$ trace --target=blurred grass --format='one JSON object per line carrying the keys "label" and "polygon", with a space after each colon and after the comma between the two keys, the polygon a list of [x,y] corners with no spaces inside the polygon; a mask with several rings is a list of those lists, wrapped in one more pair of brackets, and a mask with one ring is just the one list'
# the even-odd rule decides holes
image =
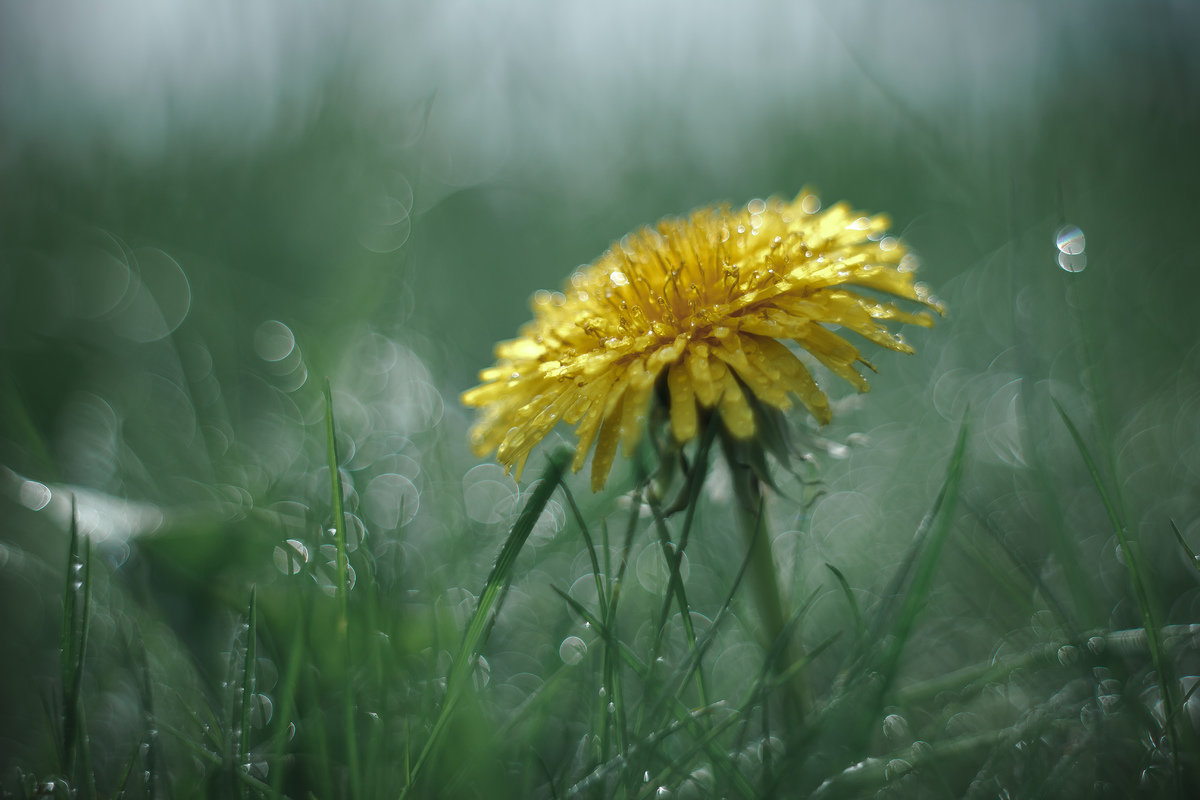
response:
{"label": "blurred grass", "polygon": [[[636,74],[629,103],[610,108],[603,93],[559,110],[529,100],[552,82],[504,87],[505,131],[453,129],[456,142],[507,136],[518,144],[484,178],[458,183],[445,177],[455,89],[386,107],[353,86],[353,63],[315,90],[314,113],[259,145],[222,149],[177,134],[149,161],[99,137],[81,157],[48,140],[6,147],[0,179],[0,625],[0,789],[16,796],[722,796],[1181,797],[1197,780],[1200,591],[1193,553],[1200,538],[1200,353],[1193,327],[1199,76],[1186,47],[1186,10],[1159,3],[1160,18],[1107,5],[1085,19],[1048,15],[1051,33],[1036,36],[1034,84],[976,92],[968,78],[940,101],[899,80],[897,55],[852,12],[828,14],[836,78],[756,68],[770,79],[734,98],[704,101],[737,140],[705,139],[704,120],[661,99],[702,93],[704,79],[662,85]],[[922,276],[950,306],[948,319],[914,341],[918,356],[880,359],[869,397],[843,397],[831,428],[806,436],[815,461],[801,476],[780,469],[767,508],[772,543],[818,713],[791,720],[751,612],[727,471],[716,463],[683,519],[648,501],[634,466],[597,497],[556,466],[522,486],[476,465],[455,396],[527,317],[527,300],[635,226],[705,203],[796,191],[806,183],[866,210],[886,210],[922,258]],[[1087,236],[1087,270],[1071,275],[1056,266],[1055,230],[1077,224]],[[165,337],[145,333],[181,299],[161,251],[186,275],[187,311]],[[975,68],[946,27],[946,51],[909,52],[943,72]],[[270,319],[285,324],[296,347],[272,361],[255,339]],[[926,540],[912,538],[945,482],[948,499]],[[5,130],[21,129],[9,104]],[[970,407],[970,433],[955,432]]]}

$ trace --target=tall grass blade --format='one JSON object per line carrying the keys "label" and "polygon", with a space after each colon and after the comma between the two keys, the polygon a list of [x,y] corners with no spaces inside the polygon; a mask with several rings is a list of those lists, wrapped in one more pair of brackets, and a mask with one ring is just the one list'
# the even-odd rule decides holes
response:
{"label": "tall grass blade", "polygon": [[279,729],[274,747],[276,767],[271,771],[270,777],[271,797],[276,799],[282,797],[282,786],[285,775],[284,767],[289,735],[296,709],[296,697],[304,646],[304,621],[298,621],[294,629],[285,672],[277,693],[281,706],[277,721]]}
{"label": "tall grass blade", "polygon": [[964,457],[969,427],[968,420],[963,419],[943,484],[928,517],[929,533],[914,548],[920,547],[922,551],[891,632],[891,644],[879,665],[886,684],[893,678],[900,656],[931,589],[934,574],[953,521],[953,514],[958,497],[964,465]]}
{"label": "tall grass blade", "polygon": [[[913,543],[869,625],[861,646],[853,653],[845,678],[845,691],[821,714],[826,720],[841,716],[852,723],[846,731],[850,737],[848,744],[852,751],[859,752],[869,739],[874,717],[894,683],[901,655],[927,599],[941,554],[950,529],[963,473],[965,449],[969,427],[968,418],[964,415],[948,465],[946,475],[932,506],[921,522]],[[856,692],[861,680],[872,673],[878,678],[869,684],[866,698]]]}
{"label": "tall grass blade", "polygon": [[[625,644],[616,639],[602,621],[574,598],[558,587],[551,587],[582,620],[591,626],[610,648],[617,652],[621,659],[640,680],[647,685],[653,684],[652,668],[644,662]],[[706,748],[706,753],[719,773],[737,789],[739,796],[746,798],[754,797],[754,790],[733,764],[728,753],[713,741]],[[699,722],[692,718],[693,711],[672,693],[664,692],[662,698],[669,708],[670,714],[675,722],[686,725],[693,736],[708,739],[712,732],[704,730]]]}
{"label": "tall grass blade", "polygon": [[352,662],[349,651],[348,574],[348,563],[343,490],[340,478],[340,462],[338,458],[332,396],[330,381],[327,377],[324,384],[326,409],[325,418],[330,479],[332,512],[336,543],[337,579],[336,594],[338,606],[338,633],[345,656],[346,679],[344,687],[345,697],[343,726],[346,744],[346,760],[352,796],[360,796],[360,786],[354,692],[349,673]]}
{"label": "tall grass blade", "polygon": [[846,600],[847,605],[851,612],[857,637],[856,641],[860,641],[865,634],[866,628],[862,612],[845,575],[835,566],[826,561],[825,566],[834,576]]}
{"label": "tall grass blade", "polygon": [[[237,758],[234,769],[240,772],[248,770],[250,762],[250,717],[255,691],[254,675],[256,658],[257,615],[256,604],[256,587],[251,587],[244,630],[245,636],[242,671],[239,693],[239,714],[235,729]],[[242,797],[246,796],[246,786],[240,785]]]}
{"label": "tall grass blade", "polygon": [[62,721],[60,751],[62,761],[59,767],[64,775],[71,775],[74,767],[76,731],[78,722],[77,707],[74,702],[75,674],[79,666],[78,659],[77,624],[82,563],[80,556],[76,501],[72,498],[68,552],[64,579],[63,598],[63,614],[59,636]]}
{"label": "tall grass blade", "polygon": [[[607,646],[603,654],[601,703],[611,703],[616,712],[612,716],[602,711],[599,717],[603,721],[601,727],[600,748],[601,758],[606,760],[610,755],[613,737],[618,752],[625,750],[625,734],[626,720],[619,679],[619,669],[615,653]],[[610,608],[608,586],[612,585],[610,575],[603,571],[596,553],[596,546],[587,524],[568,486],[564,483],[561,488],[586,544],[596,588],[601,619],[605,625],[611,629],[615,626],[615,608]],[[604,538],[605,570],[610,567],[606,534]]]}
{"label": "tall grass blade", "polygon": [[145,740],[144,736],[137,739],[131,752],[115,783],[117,790],[117,797],[121,798],[125,797],[128,789],[129,780],[132,774],[133,768],[137,762],[143,744]]}
{"label": "tall grass blade", "polygon": [[[144,747],[143,770],[143,795],[149,800],[153,800],[157,795],[158,765],[158,740],[152,676],[150,670],[148,657],[140,631],[135,622],[134,630],[136,639],[131,638],[127,640],[131,655],[136,659],[136,668],[138,672],[143,715],[146,731],[135,750],[135,756]],[[124,785],[124,779],[119,785]]]}
{"label": "tall grass blade", "polygon": [[1171,758],[1177,785],[1180,778],[1179,758],[1181,745],[1179,725],[1175,724],[1177,711],[1181,706],[1174,672],[1163,645],[1148,585],[1150,577],[1143,563],[1137,541],[1130,538],[1126,525],[1100,475],[1096,464],[1077,427],[1057,400],[1052,398],[1056,409],[1068,430],[1099,494],[1121,549],[1145,632],[1152,662],[1157,673],[1168,718],[1167,732],[1171,745]]}
{"label": "tall grass blade", "polygon": [[568,464],[567,452],[558,451],[553,453],[537,487],[523,509],[504,544],[496,561],[486,580],[475,610],[469,622],[448,677],[445,698],[424,746],[411,768],[409,782],[403,787],[400,797],[407,797],[418,781],[423,768],[437,746],[467,683],[492,612],[503,589],[508,585],[513,567],[521,550],[554,491],[559,487]]}
{"label": "tall grass blade", "polygon": [[[969,512],[981,525],[990,538],[1025,580],[1025,594],[1029,594],[1028,589],[1032,588],[1043,597],[1052,612],[1073,639],[1079,639],[1078,623],[1075,617],[1059,598],[1057,593],[1046,582],[1035,567],[1012,546],[992,519],[980,509],[968,500],[964,500],[964,504]],[[995,568],[988,566],[989,571]]]}
{"label": "tall grass blade", "polygon": [[92,576],[91,539],[79,536],[77,505],[72,497],[66,582],[63,599],[64,606],[60,639],[62,694],[62,773],[86,788],[92,785],[87,735],[83,719],[82,688],[91,618]]}
{"label": "tall grass blade", "polygon": [[1200,571],[1200,557],[1188,544],[1182,533],[1174,520],[1170,520],[1170,525],[1178,543],[1187,556],[1190,564],[1198,571]]}

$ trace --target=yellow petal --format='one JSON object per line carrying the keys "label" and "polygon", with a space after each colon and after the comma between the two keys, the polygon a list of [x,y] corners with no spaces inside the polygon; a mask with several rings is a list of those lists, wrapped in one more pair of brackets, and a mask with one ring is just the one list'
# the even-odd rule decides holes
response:
{"label": "yellow petal", "polygon": [[671,365],[668,375],[668,386],[670,397],[670,413],[672,429],[675,439],[679,442],[689,441],[698,434],[698,418],[695,398],[687,368],[681,361]]}
{"label": "yellow petal", "polygon": [[750,438],[755,432],[754,415],[737,381],[732,372],[725,370],[722,391],[719,402],[719,409],[722,420],[729,431],[733,436],[743,439]]}
{"label": "yellow petal", "polygon": [[715,381],[711,364],[708,357],[708,348],[703,345],[698,345],[688,350],[686,361],[692,381],[692,387],[696,397],[703,406],[712,407],[716,402],[719,395],[719,388]]}
{"label": "yellow petal", "polygon": [[609,474],[617,449],[621,431],[622,401],[618,401],[612,412],[605,419],[600,431],[592,463],[591,486],[593,491],[599,491],[603,486]]}
{"label": "yellow petal", "polygon": [[818,387],[806,366],[781,343],[772,339],[764,339],[758,343],[764,358],[768,359],[781,376],[781,380],[788,390],[796,394],[806,408],[820,424],[828,424],[832,418],[827,396]]}

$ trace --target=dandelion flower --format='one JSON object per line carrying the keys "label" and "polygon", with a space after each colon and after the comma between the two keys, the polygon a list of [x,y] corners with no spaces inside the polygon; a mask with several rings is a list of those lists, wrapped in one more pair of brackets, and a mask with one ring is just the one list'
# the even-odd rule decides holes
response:
{"label": "dandelion flower", "polygon": [[822,425],[831,419],[829,400],[789,341],[861,392],[869,388],[858,367],[872,368],[842,331],[893,351],[913,352],[884,322],[933,325],[927,310],[911,312],[877,296],[900,298],[940,312],[940,305],[921,284],[914,283],[914,259],[898,239],[884,235],[890,221],[884,215],[864,216],[842,202],[821,212],[818,197],[805,190],[793,200],[753,200],[743,208],[702,208],[683,218],[668,218],[625,236],[594,262],[572,274],[562,292],[537,291],[532,302],[534,317],[515,339],[496,345],[497,364],[479,373],[482,384],[462,394],[463,403],[483,410],[470,435],[477,455],[491,453],[518,476],[532,448],[561,421],[576,426],[578,445],[572,467],[578,472],[595,446],[590,484],[599,491],[609,474],[619,444],[628,457],[641,436],[653,402],[662,404],[677,443],[697,437],[704,418],[716,412],[729,436],[744,441],[757,435],[755,404],[787,411],[796,399]]}

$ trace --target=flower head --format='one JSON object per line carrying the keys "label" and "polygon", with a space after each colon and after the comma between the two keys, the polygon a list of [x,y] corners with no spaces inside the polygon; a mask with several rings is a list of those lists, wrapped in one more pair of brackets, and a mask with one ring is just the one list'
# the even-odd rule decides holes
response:
{"label": "flower head", "polygon": [[496,345],[497,364],[479,373],[482,384],[462,394],[463,403],[484,409],[470,436],[479,456],[495,450],[499,461],[519,474],[532,448],[560,421],[575,425],[579,442],[572,467],[577,472],[594,446],[592,490],[603,487],[619,444],[628,455],[641,436],[652,402],[661,402],[668,412],[672,434],[681,443],[697,436],[702,415],[717,413],[730,436],[746,440],[756,435],[755,403],[786,411],[796,398],[821,425],[831,420],[830,403],[803,360],[784,342],[789,340],[861,392],[869,388],[856,366],[871,366],[839,332],[848,331],[890,350],[912,353],[911,347],[884,325],[886,321],[931,326],[928,312],[909,312],[860,290],[913,301],[940,312],[940,304],[913,278],[913,259],[898,239],[883,236],[890,222],[884,215],[863,216],[841,203],[822,211],[815,195],[805,191],[793,200],[755,200],[741,208],[701,208],[685,218],[668,218],[625,236],[592,264],[575,271],[561,293],[537,292],[533,299],[534,319],[523,327],[518,338]]}

